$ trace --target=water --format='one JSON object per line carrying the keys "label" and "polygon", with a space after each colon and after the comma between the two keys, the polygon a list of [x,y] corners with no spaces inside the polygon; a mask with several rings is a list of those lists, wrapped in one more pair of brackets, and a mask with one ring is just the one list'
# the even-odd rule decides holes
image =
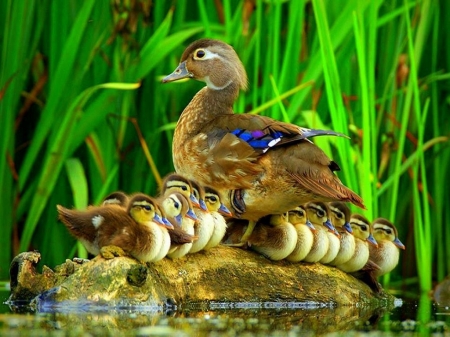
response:
{"label": "water", "polygon": [[396,301],[396,307],[388,310],[371,310],[361,307],[335,307],[313,303],[274,302],[268,303],[207,303],[193,307],[184,307],[177,310],[165,310],[159,307],[113,308],[103,307],[91,307],[81,306],[77,308],[64,306],[54,310],[44,309],[50,312],[33,312],[28,306],[11,308],[4,303],[10,294],[4,290],[0,294],[0,336],[171,336],[313,336],[317,335],[334,336],[396,336],[400,335],[417,336],[427,335],[450,336],[450,308],[435,305],[426,295],[418,299],[405,299]]}

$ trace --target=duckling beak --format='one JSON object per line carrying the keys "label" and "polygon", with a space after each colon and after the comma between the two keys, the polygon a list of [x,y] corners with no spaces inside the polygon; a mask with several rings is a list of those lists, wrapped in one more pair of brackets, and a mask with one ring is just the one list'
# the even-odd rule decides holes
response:
{"label": "duckling beak", "polygon": [[367,239],[368,242],[372,244],[376,247],[378,247],[378,243],[377,242],[373,236],[371,233]]}
{"label": "duckling beak", "polygon": [[346,222],[343,227],[348,233],[353,234],[353,230],[352,229],[350,223]]}
{"label": "duckling beak", "polygon": [[165,224],[162,218],[157,214],[155,214],[153,218],[153,220],[159,224],[166,226],[165,225]]}
{"label": "duckling beak", "polygon": [[191,193],[190,195],[190,199],[193,205],[197,207],[201,207],[200,204],[199,200],[194,196],[195,195]]}
{"label": "duckling beak", "polygon": [[405,250],[406,247],[405,246],[398,238],[395,238],[395,240],[393,242],[397,247],[403,250]]}
{"label": "duckling beak", "polygon": [[195,221],[199,220],[198,219],[193,210],[191,209],[189,209],[186,214],[187,217]]}
{"label": "duckling beak", "polygon": [[174,229],[174,227],[170,221],[164,217],[162,217],[162,220],[165,226],[166,227],[170,229]]}
{"label": "duckling beak", "polygon": [[181,226],[182,222],[182,218],[181,214],[178,215],[174,217],[174,218],[178,225]]}
{"label": "duckling beak", "polygon": [[221,203],[221,204],[218,210],[219,213],[226,216],[232,217],[232,214],[229,210],[225,205]]}
{"label": "duckling beak", "polygon": [[199,199],[199,205],[202,210],[206,212],[209,212],[204,200],[203,199]]}
{"label": "duckling beak", "polygon": [[328,230],[334,233],[335,232],[335,228],[329,219],[328,219],[323,223],[324,225],[324,226],[328,228]]}
{"label": "duckling beak", "polygon": [[188,71],[186,67],[186,61],[182,61],[178,66],[173,72],[162,79],[162,83],[166,83],[175,81],[186,78],[193,78],[193,74]]}
{"label": "duckling beak", "polygon": [[312,223],[311,223],[309,219],[308,221],[307,219],[306,224],[314,233],[316,230],[316,229]]}

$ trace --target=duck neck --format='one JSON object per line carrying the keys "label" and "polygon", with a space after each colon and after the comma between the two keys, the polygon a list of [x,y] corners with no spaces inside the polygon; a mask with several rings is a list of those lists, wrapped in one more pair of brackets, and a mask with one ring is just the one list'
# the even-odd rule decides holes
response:
{"label": "duck neck", "polygon": [[205,87],[198,92],[184,110],[180,117],[175,130],[174,141],[177,140],[183,142],[188,138],[199,133],[204,126],[218,116],[225,114],[233,114],[233,105],[239,94],[239,85],[232,83],[222,89],[216,90],[206,87]]}

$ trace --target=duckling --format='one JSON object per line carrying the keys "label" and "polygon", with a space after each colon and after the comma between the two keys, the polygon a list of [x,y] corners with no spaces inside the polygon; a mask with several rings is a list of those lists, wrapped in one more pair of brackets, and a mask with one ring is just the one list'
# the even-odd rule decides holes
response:
{"label": "duckling", "polygon": [[193,193],[199,202],[199,207],[194,207],[194,211],[198,219],[194,225],[194,233],[198,238],[192,245],[189,253],[195,253],[203,250],[210,240],[213,234],[214,230],[214,220],[213,216],[209,211],[205,202],[205,191],[203,187],[198,184],[194,181],[191,182]]}
{"label": "duckling", "polygon": [[314,240],[313,244],[310,251],[307,255],[302,261],[309,262],[318,262],[326,255],[328,251],[330,246],[330,242],[328,234],[328,230],[334,230],[327,216],[328,212],[327,207],[323,202],[310,202],[305,205],[307,219],[312,223],[316,230],[313,232]]}
{"label": "duckling", "polygon": [[106,197],[105,198],[102,203],[102,206],[107,206],[112,204],[121,206],[127,209],[128,205],[129,198],[124,192],[120,191],[116,191],[111,193]]}
{"label": "duckling", "polygon": [[251,249],[256,251],[268,258],[275,261],[284,259],[291,254],[295,247],[297,242],[297,232],[293,225],[288,220],[288,215],[287,214],[276,214],[261,219],[259,224],[254,229],[248,240],[248,244]]}
{"label": "duckling", "polygon": [[373,221],[371,226],[374,238],[378,243],[378,247],[370,246],[370,259],[380,267],[379,269],[374,271],[374,276],[378,277],[388,273],[394,269],[397,265],[399,260],[399,249],[405,250],[404,244],[398,239],[398,233],[396,228],[389,220],[382,218],[378,218]]}
{"label": "duckling", "polygon": [[298,262],[303,260],[307,256],[311,249],[313,245],[314,241],[314,236],[313,232],[317,230],[315,228],[312,224],[306,217],[306,210],[304,206],[298,206],[293,210],[289,211],[288,214],[289,221],[295,228],[297,232],[297,241],[296,246],[293,251],[290,255],[286,257],[286,260],[293,262]]}
{"label": "duckling", "polygon": [[349,273],[358,271],[362,269],[367,263],[369,259],[369,244],[377,246],[377,242],[373,237],[371,232],[370,223],[364,216],[357,214],[352,214],[350,221],[355,240],[355,250],[353,255],[351,259],[344,263],[336,265],[336,267],[345,272]]}
{"label": "duckling", "polygon": [[329,241],[329,247],[326,254],[322,258],[319,262],[324,264],[328,264],[335,259],[340,249],[340,234],[333,225],[331,221],[331,213],[327,204],[323,203],[322,207],[324,207],[326,214],[325,226],[328,228],[327,234]]}
{"label": "duckling", "polygon": [[342,264],[350,260],[355,252],[355,238],[354,238],[350,223],[350,219],[351,213],[349,207],[345,203],[341,202],[332,202],[328,204],[330,209],[332,222],[338,231],[340,235],[340,246],[339,251],[335,259],[328,264],[335,266]]}
{"label": "duckling", "polygon": [[[67,209],[59,205],[57,207],[60,219],[74,236],[79,239],[90,253],[95,255],[99,254],[101,249],[106,246],[117,246],[130,255],[143,262],[153,262],[162,249],[167,249],[163,247],[164,233],[162,226],[166,226],[155,212],[155,204],[153,199],[145,195],[140,194],[135,196],[129,201],[129,205],[127,209],[117,205],[111,204],[107,206],[91,207],[84,211],[80,211]],[[89,232],[89,237],[84,234]]]}
{"label": "duckling", "polygon": [[345,136],[337,132],[308,129],[255,114],[234,114],[233,105],[241,89],[247,89],[247,77],[246,72],[238,56],[232,47],[223,42],[209,39],[201,39],[188,46],[182,55],[180,63],[174,72],[163,79],[164,83],[175,81],[185,78],[191,78],[205,82],[207,86],[199,91],[183,111],[175,129],[173,141],[173,160],[176,171],[186,177],[204,186],[208,185],[216,189],[227,207],[234,212],[234,216],[249,220],[249,225],[239,244],[244,245],[259,219],[267,215],[285,213],[301,204],[311,200],[328,201],[347,201],[364,208],[362,200],[359,196],[342,184],[334,172],[340,169],[336,163],[328,158],[324,152],[307,138],[322,135]]}
{"label": "duckling", "polygon": [[205,199],[206,205],[213,219],[214,228],[213,233],[210,239],[204,248],[205,251],[216,246],[220,244],[226,232],[227,228],[227,224],[224,216],[230,217],[232,214],[225,205],[221,202],[221,198],[216,190],[208,186],[204,186],[205,194]]}
{"label": "duckling", "polygon": [[[195,237],[194,228],[194,224],[197,219],[194,212],[192,211],[190,201],[182,194],[178,192],[168,194],[162,201],[161,205],[169,219],[173,217],[180,226],[182,230],[190,236]],[[173,243],[167,256],[172,259],[181,257],[187,254],[190,250],[192,246],[192,242],[179,245]]]}

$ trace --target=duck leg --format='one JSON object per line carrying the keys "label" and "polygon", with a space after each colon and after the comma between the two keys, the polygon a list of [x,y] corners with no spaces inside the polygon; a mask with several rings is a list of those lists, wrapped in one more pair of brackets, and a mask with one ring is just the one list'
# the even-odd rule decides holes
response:
{"label": "duck leg", "polygon": [[256,221],[251,221],[249,220],[248,226],[243,234],[239,243],[227,244],[225,245],[232,247],[242,247],[247,244],[248,240],[252,233],[255,227],[256,223]]}

